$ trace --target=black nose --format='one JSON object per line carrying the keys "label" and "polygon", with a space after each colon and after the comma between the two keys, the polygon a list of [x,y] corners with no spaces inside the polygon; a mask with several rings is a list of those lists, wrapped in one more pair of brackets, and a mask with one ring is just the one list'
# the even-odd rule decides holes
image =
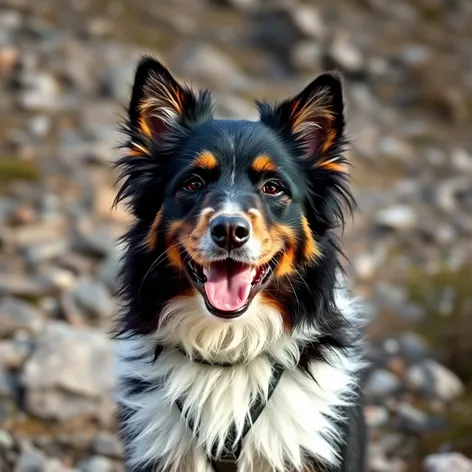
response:
{"label": "black nose", "polygon": [[250,233],[250,226],[247,220],[238,216],[228,216],[222,215],[217,217],[212,221],[210,226],[211,236],[214,242],[220,247],[229,250],[243,246],[249,239]]}

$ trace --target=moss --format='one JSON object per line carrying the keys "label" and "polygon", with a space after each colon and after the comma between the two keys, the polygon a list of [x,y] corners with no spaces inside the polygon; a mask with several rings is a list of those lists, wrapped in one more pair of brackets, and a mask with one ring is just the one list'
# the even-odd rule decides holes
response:
{"label": "moss", "polygon": [[35,180],[39,178],[39,171],[37,167],[34,163],[22,161],[16,158],[8,156],[0,156],[0,183],[4,183],[19,179],[26,180]]}
{"label": "moss", "polygon": [[[417,268],[410,273],[409,288],[409,295],[411,300],[424,308],[426,313],[427,319],[416,326],[416,331],[427,339],[445,363],[457,373],[466,382],[472,381],[472,344],[470,340],[472,336],[472,319],[470,283],[472,279],[472,267],[467,267],[458,272],[445,269],[433,275],[426,274],[422,270]],[[447,310],[443,309],[445,296],[449,299]]]}

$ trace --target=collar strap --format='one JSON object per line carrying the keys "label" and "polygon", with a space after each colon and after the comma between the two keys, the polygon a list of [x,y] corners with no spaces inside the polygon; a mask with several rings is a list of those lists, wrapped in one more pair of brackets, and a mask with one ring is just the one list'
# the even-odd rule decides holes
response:
{"label": "collar strap", "polygon": [[243,365],[243,362],[236,362],[232,363],[228,362],[224,362],[210,361],[198,355],[190,357],[186,351],[183,348],[179,347],[176,349],[182,354],[189,358],[192,362],[199,363],[205,365],[219,367],[231,367],[239,365]]}
{"label": "collar strap", "polygon": [[[227,438],[226,437],[223,453],[219,455],[213,452],[212,457],[207,457],[208,461],[212,466],[216,472],[218,472],[221,464],[236,464],[241,452],[243,440],[252,427],[260,416],[275,390],[285,369],[279,362],[272,365],[272,372],[269,384],[268,392],[266,402],[259,393],[250,409],[249,414],[246,418],[243,430],[240,438],[235,444],[236,431],[235,424],[231,425]],[[182,400],[178,398],[175,402],[188,427],[197,438],[199,437],[199,432],[191,418],[187,418],[183,413],[184,409]]]}

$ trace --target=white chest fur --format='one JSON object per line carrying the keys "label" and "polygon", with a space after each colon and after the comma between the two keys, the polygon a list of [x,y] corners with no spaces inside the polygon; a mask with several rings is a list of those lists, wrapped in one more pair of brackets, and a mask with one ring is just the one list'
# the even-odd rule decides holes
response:
{"label": "white chest fur", "polygon": [[[135,437],[130,445],[129,465],[157,461],[165,472],[213,472],[204,454],[210,454],[214,443],[222,450],[230,425],[234,422],[240,435],[252,404],[258,393],[266,396],[271,375],[271,365],[266,355],[260,354],[245,365],[230,367],[208,366],[192,362],[175,348],[165,349],[154,364],[148,358],[136,359],[136,354],[151,352],[155,337],[119,342],[120,366],[119,374],[122,379],[131,377],[146,381],[155,386],[152,390],[129,396],[125,388],[120,390],[118,401],[135,411],[124,426],[131,435]],[[294,367],[297,361],[297,343],[317,333],[299,333],[288,338],[282,335],[269,354],[287,367],[266,407],[245,438],[238,465],[238,472],[270,472],[305,471],[308,455],[330,464],[336,464],[337,460],[334,444],[340,435],[334,424],[338,407],[350,403],[361,361],[355,356],[333,351],[329,355],[328,362],[313,362],[310,367],[314,380]],[[184,413],[193,419],[199,430],[198,438],[192,434],[174,401],[179,397],[184,398]]]}

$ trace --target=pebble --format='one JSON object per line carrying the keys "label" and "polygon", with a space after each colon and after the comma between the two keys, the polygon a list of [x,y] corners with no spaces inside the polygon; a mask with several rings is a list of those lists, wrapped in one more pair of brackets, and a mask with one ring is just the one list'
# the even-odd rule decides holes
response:
{"label": "pebble", "polygon": [[399,404],[396,409],[398,417],[398,426],[401,431],[410,432],[417,432],[425,431],[430,425],[429,416],[424,412],[404,401]]}
{"label": "pebble", "polygon": [[3,429],[0,429],[0,451],[5,451],[10,450],[13,448],[14,444],[14,440],[11,435],[10,433]]}
{"label": "pebble", "polygon": [[232,61],[215,47],[209,44],[201,42],[195,42],[191,43],[184,43],[173,51],[171,60],[185,76],[194,80],[203,82],[214,88],[222,87],[234,89],[238,89],[245,85],[246,81],[243,75]]}
{"label": "pebble", "polygon": [[365,406],[365,417],[368,425],[375,428],[382,427],[388,423],[389,419],[389,413],[387,408],[383,406],[371,405]]}
{"label": "pebble", "polygon": [[450,453],[428,455],[423,462],[425,472],[472,472],[472,461],[467,458],[462,454],[455,452]]}
{"label": "pebble", "polygon": [[79,282],[78,282],[74,289],[74,296],[77,303],[84,309],[93,316],[99,318],[107,318],[114,312],[114,305],[111,299],[111,295],[105,286],[95,280],[84,280]]}
{"label": "pebble", "polygon": [[94,438],[92,447],[94,453],[101,456],[105,456],[110,458],[119,459],[123,457],[123,446],[120,440],[116,435],[106,432],[102,432]]}
{"label": "pebble", "polygon": [[412,229],[416,226],[418,219],[416,212],[410,205],[398,204],[382,210],[378,212],[375,217],[375,221],[378,226],[400,231],[407,231]]}
{"label": "pebble", "polygon": [[428,359],[416,365],[411,366],[406,373],[406,385],[412,390],[419,393],[436,396],[439,399],[446,402],[453,400],[459,396],[464,392],[464,385],[458,377],[448,369],[434,360]]}
{"label": "pebble", "polygon": [[38,298],[51,292],[53,287],[44,279],[38,277],[13,274],[0,274],[0,296],[7,294],[18,297],[29,297]]}
{"label": "pebble", "polygon": [[347,73],[358,73],[363,70],[364,60],[361,52],[350,40],[345,34],[337,34],[333,42],[330,47],[329,52],[331,58],[337,67]]}
{"label": "pebble", "polygon": [[46,457],[44,453],[28,444],[23,444],[22,447],[21,453],[15,467],[13,472],[49,472],[46,468]]}
{"label": "pebble", "polygon": [[27,388],[27,397],[31,397],[38,404],[39,399],[44,392],[50,394],[52,404],[61,397],[57,392],[69,392],[76,397],[79,403],[81,396],[85,397],[80,405],[88,405],[85,399],[101,400],[111,393],[114,385],[113,350],[105,332],[97,329],[73,327],[63,322],[56,321],[48,324],[39,336],[36,348],[27,361],[23,370],[22,380],[23,386]]}
{"label": "pebble", "polygon": [[96,455],[84,460],[79,464],[79,472],[113,472],[113,466],[112,462],[108,458],[101,456]]}
{"label": "pebble", "polygon": [[321,68],[322,54],[322,49],[318,42],[314,41],[307,41],[298,42],[293,48],[291,54],[291,65],[296,69],[303,72],[311,72],[319,70]]}
{"label": "pebble", "polygon": [[102,78],[102,84],[101,86],[103,95],[107,97],[112,97],[123,103],[129,100],[130,92],[133,81],[136,68],[136,61],[126,61],[113,66],[106,70]]}
{"label": "pebble", "polygon": [[326,33],[326,29],[325,24],[318,10],[314,6],[306,4],[301,4],[289,9],[293,23],[304,36],[318,40],[323,38]]}
{"label": "pebble", "polygon": [[451,162],[456,169],[460,172],[464,172],[472,174],[472,155],[465,150],[459,148],[452,150],[450,158]]}
{"label": "pebble", "polygon": [[369,377],[366,383],[365,389],[368,395],[372,396],[372,397],[381,399],[386,396],[391,395],[397,392],[401,389],[402,384],[398,377],[392,373],[388,371],[379,369],[374,371]]}
{"label": "pebble", "polygon": [[6,369],[16,369],[20,368],[24,361],[25,361],[31,350],[31,342],[27,339],[17,339],[13,340],[0,340],[0,368],[2,367]]}
{"label": "pebble", "polygon": [[0,300],[0,337],[4,338],[13,335],[15,332],[23,330],[31,332],[36,332],[42,327],[42,317],[40,312],[32,305],[22,300],[8,296]]}
{"label": "pebble", "polygon": [[52,110],[60,108],[60,100],[61,96],[60,87],[56,79],[52,75],[45,72],[36,71],[34,74],[30,74],[23,77],[23,90],[19,95],[19,102],[22,107],[28,110]]}

